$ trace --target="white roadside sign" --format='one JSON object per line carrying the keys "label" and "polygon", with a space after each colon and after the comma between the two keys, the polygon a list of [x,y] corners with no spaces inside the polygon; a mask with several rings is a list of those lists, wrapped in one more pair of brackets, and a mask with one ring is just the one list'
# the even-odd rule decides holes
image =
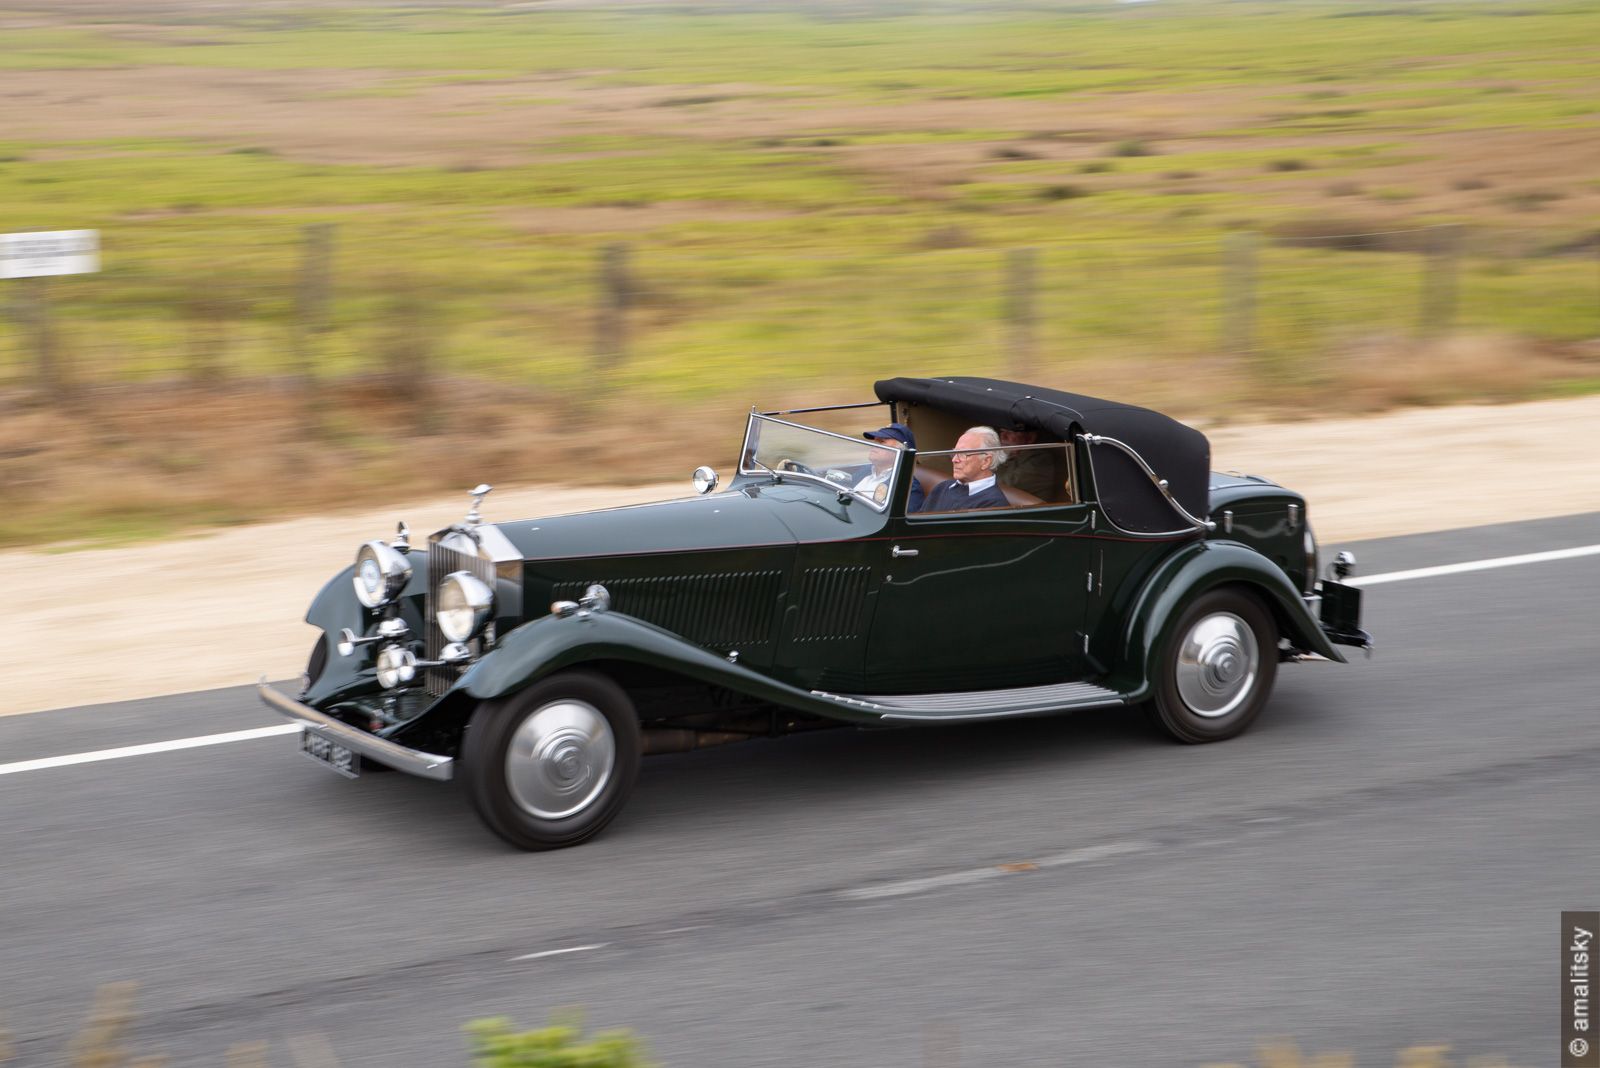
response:
{"label": "white roadside sign", "polygon": [[99,237],[96,229],[63,231],[0,234],[0,279],[92,273],[99,271]]}

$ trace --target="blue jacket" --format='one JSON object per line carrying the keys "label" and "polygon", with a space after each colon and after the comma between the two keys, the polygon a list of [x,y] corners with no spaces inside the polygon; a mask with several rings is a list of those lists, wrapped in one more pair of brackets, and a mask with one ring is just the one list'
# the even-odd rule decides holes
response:
{"label": "blue jacket", "polygon": [[975,494],[968,494],[966,486],[953,479],[940,482],[927,496],[921,507],[909,510],[926,512],[1009,507],[1009,502],[997,483]]}

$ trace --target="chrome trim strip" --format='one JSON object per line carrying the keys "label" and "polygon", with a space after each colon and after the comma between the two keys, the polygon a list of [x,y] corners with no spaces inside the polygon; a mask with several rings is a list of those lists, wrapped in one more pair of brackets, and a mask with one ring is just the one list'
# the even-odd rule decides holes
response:
{"label": "chrome trim strip", "polygon": [[406,773],[436,781],[449,781],[453,775],[453,758],[414,750],[392,741],[369,734],[297,701],[269,686],[263,676],[258,685],[258,694],[264,703],[290,720],[301,724],[303,730],[312,731],[355,752]]}
{"label": "chrome trim strip", "polygon": [[521,553],[497,525],[483,524],[471,531],[477,541],[481,551],[491,561],[496,564],[522,562]]}
{"label": "chrome trim strip", "polygon": [[843,405],[835,405],[755,413],[764,416],[769,416],[803,414],[827,411],[849,410],[882,406],[886,405],[890,402],[878,401],[871,402],[860,402]]}
{"label": "chrome trim strip", "polygon": [[[751,420],[760,419],[764,421],[812,432],[859,445],[871,443],[864,439],[819,428],[776,418],[759,413],[752,413]],[[741,465],[741,473],[757,474],[764,473],[758,470],[752,472],[744,471]],[[909,452],[916,450],[903,450]]]}
{"label": "chrome trim strip", "polygon": [[939,694],[875,695],[843,695],[811,690],[812,695],[849,707],[878,713],[884,720],[924,721],[950,721],[997,718],[1079,708],[1101,707],[1127,703],[1123,694],[1090,683],[1077,682],[1004,690],[960,692]]}
{"label": "chrome trim strip", "polygon": [[[1085,433],[1083,437],[1087,444],[1105,444],[1115,447],[1131,458],[1146,474],[1174,509],[1197,530],[1211,531],[1215,529],[1216,523],[1198,518],[1187,511],[1172,494],[1166,480],[1160,478],[1137,451],[1119,440],[1106,436]],[[1091,466],[1093,461],[1091,449]]]}
{"label": "chrome trim strip", "polygon": [[[1155,538],[1189,534],[1215,529],[1213,524],[1161,532],[1138,532],[1128,530],[1122,527],[1106,513],[1106,521],[1115,531],[1136,538]],[[1079,439],[1085,445],[1084,454],[1088,462],[1090,478],[1094,483],[1094,491],[1098,500],[1099,488],[1099,478],[1095,467],[1094,450],[1089,446],[1093,444],[1092,435],[1079,435]],[[1163,490],[1169,502],[1182,511],[1170,494]],[[1149,468],[1135,455],[1136,460],[1149,472]],[[1100,439],[1108,442],[1112,439]],[[1189,515],[1184,511],[1185,518]]]}

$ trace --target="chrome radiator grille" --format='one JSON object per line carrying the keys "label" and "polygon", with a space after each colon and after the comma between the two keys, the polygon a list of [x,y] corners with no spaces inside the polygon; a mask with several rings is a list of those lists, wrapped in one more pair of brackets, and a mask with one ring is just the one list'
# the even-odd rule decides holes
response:
{"label": "chrome radiator grille", "polygon": [[[467,536],[454,531],[447,531],[429,538],[427,571],[425,657],[429,660],[437,660],[447,642],[436,621],[436,590],[446,576],[457,571],[466,571],[483,581],[492,589],[496,586],[495,565],[475,550],[469,553],[441,543],[441,537],[456,542],[463,541]],[[427,693],[433,696],[442,696],[453,684],[459,673],[459,668],[447,667],[426,668],[425,683]]]}

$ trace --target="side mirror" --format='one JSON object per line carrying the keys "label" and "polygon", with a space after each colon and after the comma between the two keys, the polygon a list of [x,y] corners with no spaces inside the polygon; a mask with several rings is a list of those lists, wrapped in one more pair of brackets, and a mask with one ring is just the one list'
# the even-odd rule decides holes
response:
{"label": "side mirror", "polygon": [[700,466],[695,469],[692,476],[693,485],[698,493],[705,494],[715,489],[719,481],[717,472],[708,466]]}

